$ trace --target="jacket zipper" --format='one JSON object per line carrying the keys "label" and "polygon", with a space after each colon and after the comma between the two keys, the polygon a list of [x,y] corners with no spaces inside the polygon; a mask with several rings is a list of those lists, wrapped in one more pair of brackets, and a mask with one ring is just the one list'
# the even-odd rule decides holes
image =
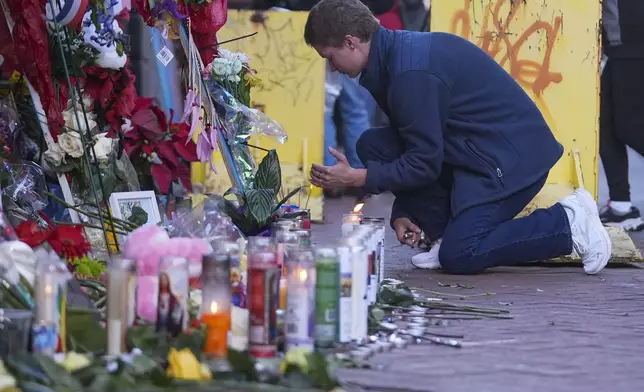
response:
{"label": "jacket zipper", "polygon": [[479,150],[479,149],[471,140],[466,140],[465,143],[472,153],[478,157],[485,165],[495,173],[501,184],[504,186],[503,172],[495,160],[490,157]]}

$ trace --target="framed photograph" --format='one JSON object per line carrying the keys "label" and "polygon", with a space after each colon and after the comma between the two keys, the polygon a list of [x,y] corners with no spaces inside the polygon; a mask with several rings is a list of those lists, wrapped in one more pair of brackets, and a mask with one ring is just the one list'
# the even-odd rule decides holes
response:
{"label": "framed photograph", "polygon": [[[129,221],[134,221],[139,224],[152,223],[157,224],[161,222],[161,219],[155,193],[152,191],[138,191],[134,192],[118,192],[112,193],[109,199],[109,203],[112,216],[119,219]],[[142,210],[148,215],[141,214]]]}

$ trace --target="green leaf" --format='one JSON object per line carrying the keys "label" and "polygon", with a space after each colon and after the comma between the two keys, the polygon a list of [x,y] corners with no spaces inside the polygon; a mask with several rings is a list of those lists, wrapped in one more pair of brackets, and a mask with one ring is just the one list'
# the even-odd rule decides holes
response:
{"label": "green leaf", "polygon": [[[99,378],[103,376],[109,376],[109,372],[106,365],[105,361],[101,359],[95,361],[88,366],[83,367],[72,372],[72,374],[79,382],[85,386],[88,386],[96,383]],[[106,390],[101,388],[96,389],[99,390]]]}
{"label": "green leaf", "polygon": [[127,332],[127,341],[129,346],[139,348],[149,357],[161,363],[166,361],[170,346],[165,334],[157,333],[154,325],[150,324],[146,325],[140,325],[129,328]]}
{"label": "green leaf", "polygon": [[307,356],[309,372],[312,382],[314,386],[326,390],[330,390],[340,385],[330,374],[328,368],[328,363],[325,357],[319,353],[315,352],[308,355]]}
{"label": "green leaf", "polygon": [[273,212],[275,212],[284,204],[302,189],[302,187],[297,187],[299,188],[294,189],[287,194],[284,198],[277,203],[273,209]]}
{"label": "green leaf", "polygon": [[18,386],[21,392],[55,392],[54,390],[46,386],[34,382],[23,380],[18,380]]}
{"label": "green leaf", "polygon": [[244,194],[237,189],[238,188],[232,187],[225,191],[224,194],[221,196],[225,197],[229,195],[242,196]]}
{"label": "green leaf", "polygon": [[5,364],[10,373],[18,380],[32,381],[35,383],[42,385],[51,385],[52,381],[45,372],[44,372],[36,358],[30,353],[20,353],[6,357]]}
{"label": "green leaf", "polygon": [[69,172],[73,170],[78,168],[78,166],[72,161],[68,161],[70,162],[63,163],[57,166],[52,168],[53,172],[64,173]]}
{"label": "green leaf", "polygon": [[196,358],[200,358],[202,353],[205,339],[205,330],[200,330],[198,331],[192,331],[189,333],[183,333],[173,340],[172,344],[170,345],[180,351],[185,348],[190,349]]}
{"label": "green leaf", "polygon": [[284,378],[281,382],[281,384],[290,388],[302,389],[315,387],[312,378],[308,375],[301,372],[298,366],[292,365],[288,365],[284,373]]}
{"label": "green leaf", "polygon": [[132,359],[130,366],[135,374],[140,375],[148,374],[154,370],[159,368],[159,364],[152,359],[144,355],[135,355]]}
{"label": "green leaf", "polygon": [[72,391],[78,391],[82,390],[82,384],[61,366],[56,363],[51,357],[42,354],[34,353],[34,358],[43,370],[52,381],[54,388],[57,389]]}
{"label": "green leaf", "polygon": [[383,281],[377,293],[377,302],[383,304],[406,307],[413,305],[415,301],[414,296],[410,288],[403,284],[390,284]]}
{"label": "green leaf", "polygon": [[148,216],[147,212],[140,207],[138,206],[134,206],[131,210],[131,215],[127,220],[132,223],[138,226],[142,226],[148,222]]}
{"label": "green leaf", "polygon": [[259,375],[257,371],[255,366],[255,362],[248,352],[244,351],[244,352],[239,351],[229,348],[228,351],[228,355],[227,359],[233,371],[237,373],[241,373],[247,376],[248,381],[259,381]]}
{"label": "green leaf", "polygon": [[271,149],[259,164],[255,177],[254,185],[255,189],[262,189],[271,190],[274,198],[279,192],[281,185],[281,171],[280,164],[277,152],[273,149]]}
{"label": "green leaf", "polygon": [[274,194],[272,190],[266,189],[253,189],[246,192],[247,202],[246,208],[258,223],[260,227],[263,227],[265,223],[269,220],[273,212],[274,202]]}
{"label": "green leaf", "polygon": [[98,320],[100,316],[100,311],[93,309],[88,309],[68,306],[66,310],[66,320],[67,334],[71,344],[77,345],[76,349],[81,352],[84,351],[94,352],[104,350],[106,346],[106,330],[102,328]]}

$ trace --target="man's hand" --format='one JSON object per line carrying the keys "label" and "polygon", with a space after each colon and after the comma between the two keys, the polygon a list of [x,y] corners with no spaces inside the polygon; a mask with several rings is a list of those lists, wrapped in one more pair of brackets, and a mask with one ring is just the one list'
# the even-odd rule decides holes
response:
{"label": "man's hand", "polygon": [[310,171],[310,182],[314,185],[324,189],[332,189],[346,187],[359,187],[364,186],[366,179],[366,169],[355,169],[351,168],[345,155],[330,147],[329,152],[337,159],[337,163],[332,166],[325,166],[313,164]]}
{"label": "man's hand", "polygon": [[[401,244],[406,244],[413,247],[420,239],[420,228],[416,225],[409,219],[405,217],[401,217],[396,219],[393,223],[393,227],[396,233],[397,237]],[[411,235],[406,236],[407,233],[411,233]]]}

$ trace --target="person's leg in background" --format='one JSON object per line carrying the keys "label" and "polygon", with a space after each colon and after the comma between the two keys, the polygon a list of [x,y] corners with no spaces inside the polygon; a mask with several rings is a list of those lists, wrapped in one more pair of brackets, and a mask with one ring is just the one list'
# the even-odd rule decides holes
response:
{"label": "person's leg in background", "polygon": [[[329,147],[337,148],[337,129],[334,118],[334,113],[336,102],[340,95],[342,90],[342,81],[341,74],[331,71],[327,61],[325,85],[325,97],[324,120],[324,143],[323,162],[325,166],[330,166],[336,164],[336,160],[328,151]],[[325,197],[340,197],[342,194],[342,190],[324,190]]]}
{"label": "person's leg in background", "polygon": [[[412,258],[412,264],[418,268],[431,269],[439,268],[438,252],[445,228],[450,217],[450,205],[451,171],[448,167],[444,166],[439,180],[434,185],[405,192],[394,192],[395,200],[392,209],[392,220],[397,216],[404,216],[413,221],[428,237],[433,244],[429,251],[418,254]],[[384,163],[392,162],[404,152],[403,142],[397,132],[387,127],[370,128],[362,134],[356,145],[357,153],[364,166],[368,168],[368,161]]]}
{"label": "person's leg in background", "polygon": [[345,153],[350,165],[354,168],[362,168],[363,166],[356,151],[356,145],[360,137],[371,125],[364,94],[365,89],[360,85],[357,78],[352,78],[342,74],[342,89],[338,98],[338,107],[344,128],[344,147]]}
{"label": "person's leg in background", "polygon": [[644,59],[608,59],[601,76],[600,135],[600,154],[607,178],[610,200],[607,206],[602,209],[601,214],[602,222],[608,226],[620,227],[630,231],[636,231],[644,229],[644,224],[639,209],[632,205],[629,182],[627,145],[644,156],[644,76],[641,71],[644,66]]}

